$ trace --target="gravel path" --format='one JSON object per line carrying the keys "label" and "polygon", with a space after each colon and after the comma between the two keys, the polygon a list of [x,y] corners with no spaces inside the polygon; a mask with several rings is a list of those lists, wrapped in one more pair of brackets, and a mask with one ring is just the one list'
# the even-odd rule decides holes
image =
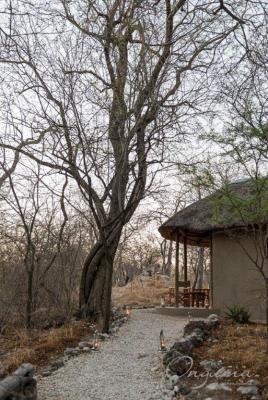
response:
{"label": "gravel path", "polygon": [[147,400],[159,398],[160,384],[162,375],[161,366],[162,354],[158,352],[160,329],[164,329],[167,345],[173,344],[174,340],[181,337],[183,327],[187,323],[186,319],[156,314],[149,310],[134,310],[129,321],[121,327],[117,335],[101,343],[101,351],[88,354],[83,354],[69,360],[63,367],[50,376],[39,380],[38,384],[39,400],[55,399],[61,400]]}

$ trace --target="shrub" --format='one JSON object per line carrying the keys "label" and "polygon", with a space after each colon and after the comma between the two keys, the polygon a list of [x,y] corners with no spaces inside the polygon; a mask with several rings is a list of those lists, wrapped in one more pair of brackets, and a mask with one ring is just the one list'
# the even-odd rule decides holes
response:
{"label": "shrub", "polygon": [[242,324],[246,324],[249,323],[251,315],[249,311],[243,306],[235,305],[231,307],[227,307],[226,317],[236,323]]}

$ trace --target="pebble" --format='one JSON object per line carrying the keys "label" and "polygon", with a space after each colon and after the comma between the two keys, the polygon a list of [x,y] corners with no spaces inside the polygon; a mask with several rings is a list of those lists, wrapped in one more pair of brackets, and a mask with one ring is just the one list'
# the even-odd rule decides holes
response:
{"label": "pebble", "polygon": [[78,346],[81,350],[82,349],[85,347],[89,347],[92,345],[88,342],[84,341],[80,342],[79,342]]}
{"label": "pebble", "polygon": [[206,389],[210,391],[226,391],[231,392],[232,390],[227,384],[223,383],[219,383],[215,382],[216,383],[212,383],[206,386]]}
{"label": "pebble", "polygon": [[83,347],[82,351],[85,352],[91,352],[91,348],[89,347]]}
{"label": "pebble", "polygon": [[250,386],[242,386],[238,387],[237,392],[241,393],[243,395],[256,395],[258,394],[258,390],[256,386],[252,385]]}

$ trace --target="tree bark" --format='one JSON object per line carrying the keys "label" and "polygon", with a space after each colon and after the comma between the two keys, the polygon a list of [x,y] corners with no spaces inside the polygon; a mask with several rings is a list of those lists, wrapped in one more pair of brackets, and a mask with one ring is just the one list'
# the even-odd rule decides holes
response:
{"label": "tree bark", "polygon": [[204,249],[202,246],[199,250],[198,258],[197,271],[197,284],[196,282],[197,289],[202,289],[203,285],[204,267]]}
{"label": "tree bark", "polygon": [[266,294],[265,292],[266,298],[265,304],[266,310],[265,309],[266,322],[265,320],[266,324],[266,351],[268,354],[268,280],[266,277],[265,284],[265,288]]}
{"label": "tree bark", "polygon": [[28,330],[30,328],[32,323],[33,295],[33,269],[31,266],[27,273],[28,275],[27,294],[26,313],[26,326]]}
{"label": "tree bark", "polygon": [[108,333],[109,329],[111,306],[112,279],[113,271],[113,264],[117,247],[120,237],[120,233],[118,233],[112,242],[104,244],[102,241],[97,242],[90,252],[85,261],[81,279],[80,292],[80,308],[81,316],[85,318],[91,318],[96,322],[100,331]]}
{"label": "tree bark", "polygon": [[170,243],[168,244],[166,239],[162,242],[161,246],[162,260],[163,258],[162,270],[163,274],[170,276],[171,273],[172,261],[173,250],[172,241],[168,242]]}
{"label": "tree bark", "polygon": [[172,261],[173,249],[173,244],[171,240],[169,244],[168,255],[166,269],[166,273],[169,277],[171,274]]}

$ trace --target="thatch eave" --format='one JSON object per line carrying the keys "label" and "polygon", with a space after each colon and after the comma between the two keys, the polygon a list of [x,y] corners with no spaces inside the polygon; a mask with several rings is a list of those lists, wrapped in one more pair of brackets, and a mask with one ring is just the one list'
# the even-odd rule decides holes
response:
{"label": "thatch eave", "polygon": [[[196,246],[209,247],[212,234],[216,232],[224,232],[236,229],[242,229],[254,224],[254,222],[249,220],[247,222],[238,215],[234,215],[227,206],[221,203],[219,213],[222,217],[225,223],[216,221],[215,215],[215,200],[217,203],[217,198],[221,199],[223,196],[223,191],[218,191],[192,204],[177,213],[166,221],[159,229],[160,234],[166,239],[176,241],[179,234],[179,241],[183,242],[185,236],[188,243]],[[252,181],[248,179],[228,184],[228,191],[242,199],[247,199],[251,196],[254,196],[254,190],[256,190]],[[266,223],[268,220],[268,215],[266,216],[262,222]],[[264,191],[264,196],[267,197],[267,192]],[[265,186],[267,181],[266,179]]]}

